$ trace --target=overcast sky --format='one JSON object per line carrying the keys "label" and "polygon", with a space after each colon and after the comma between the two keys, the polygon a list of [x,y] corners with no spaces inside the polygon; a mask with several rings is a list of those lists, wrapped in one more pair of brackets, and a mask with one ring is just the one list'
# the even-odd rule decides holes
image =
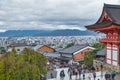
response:
{"label": "overcast sky", "polygon": [[92,24],[97,21],[97,20],[100,16],[102,11],[103,5],[104,3],[113,4],[120,4],[120,1],[118,0],[0,0],[0,31],[4,30],[8,30],[29,29],[29,30],[34,29],[44,29],[48,30],[61,29],[78,29],[83,30],[85,29],[84,26],[90,24]]}

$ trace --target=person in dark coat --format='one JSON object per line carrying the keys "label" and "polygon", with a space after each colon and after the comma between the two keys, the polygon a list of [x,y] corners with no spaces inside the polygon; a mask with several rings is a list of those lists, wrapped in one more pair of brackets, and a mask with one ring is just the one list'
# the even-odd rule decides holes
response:
{"label": "person in dark coat", "polygon": [[60,73],[60,80],[64,80],[65,76],[64,70],[63,69]]}
{"label": "person in dark coat", "polygon": [[111,74],[107,73],[105,75],[105,80],[110,80],[110,75]]}
{"label": "person in dark coat", "polygon": [[93,74],[94,80],[96,79],[96,73],[94,72]]}
{"label": "person in dark coat", "polygon": [[85,72],[86,71],[82,70],[83,78],[83,80],[85,80]]}
{"label": "person in dark coat", "polygon": [[73,80],[72,79],[73,72],[71,68],[68,69],[69,80]]}
{"label": "person in dark coat", "polygon": [[53,73],[50,74],[51,78],[54,78]]}
{"label": "person in dark coat", "polygon": [[81,67],[77,70],[79,70],[79,79],[81,79],[81,75],[82,71]]}

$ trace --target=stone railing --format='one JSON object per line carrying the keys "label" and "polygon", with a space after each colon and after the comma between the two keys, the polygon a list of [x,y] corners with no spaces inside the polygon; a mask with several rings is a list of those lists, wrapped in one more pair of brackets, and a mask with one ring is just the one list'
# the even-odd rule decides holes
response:
{"label": "stone railing", "polygon": [[[99,60],[93,60],[93,65],[95,68],[95,69],[99,71],[100,70],[108,71],[111,72],[111,71],[120,72],[120,66],[115,66],[111,65]],[[102,69],[101,67],[102,64]]]}

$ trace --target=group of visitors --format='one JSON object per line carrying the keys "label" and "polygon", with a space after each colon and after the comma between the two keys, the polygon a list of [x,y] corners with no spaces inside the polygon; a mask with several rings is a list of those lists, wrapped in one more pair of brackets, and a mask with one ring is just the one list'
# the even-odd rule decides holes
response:
{"label": "group of visitors", "polygon": [[[69,67],[67,72],[69,77],[69,80],[72,80],[72,76],[75,76],[76,80],[78,79],[81,80],[89,79],[90,80],[96,80],[96,74],[95,69],[94,70],[91,66],[90,70],[88,67],[87,69],[82,67],[82,65],[77,65],[71,64],[73,65],[67,65],[67,67]],[[105,80],[115,80],[116,73],[114,72],[116,71],[114,71],[110,73],[106,73],[104,76]],[[64,79],[66,75],[65,76],[65,72],[63,69],[60,73],[60,80],[64,80]],[[86,73],[89,73],[85,71],[88,70],[90,72],[89,75],[86,75]],[[102,71],[101,73],[101,77],[103,77]],[[51,73],[51,78],[53,78],[53,76]],[[97,80],[101,80],[99,79],[98,79]],[[86,76],[87,76],[87,77],[86,78]]]}
{"label": "group of visitors", "polygon": [[[87,80],[85,79],[92,80],[96,80],[96,79],[97,75],[96,77],[96,72],[95,71],[91,71],[90,73],[85,70],[87,69],[85,69],[80,66],[69,66],[67,73],[69,73],[67,75],[69,76],[69,80],[72,80],[73,75],[74,77],[74,79],[79,80],[77,79],[82,80]],[[114,72],[116,71],[112,71],[111,73],[106,72],[104,76],[100,76],[103,77],[106,79],[104,80],[115,80],[116,73]],[[64,80],[66,76],[65,72],[66,73],[64,70],[61,70],[60,73],[60,80]],[[53,78],[53,74],[51,74],[51,78]],[[102,79],[97,79],[97,80],[101,80]],[[87,73],[89,74],[86,74]],[[87,77],[86,78],[86,76],[87,76]]]}
{"label": "group of visitors", "polygon": [[[67,72],[69,76],[69,80],[72,80],[72,76],[74,75],[76,79],[77,80],[79,77],[79,80],[85,80],[86,76],[85,77],[85,73],[87,73],[85,69],[83,69],[80,67],[69,67],[68,72]],[[92,75],[89,75],[89,78],[88,76],[89,80],[91,80],[92,76],[94,79],[95,80],[96,78],[96,72],[90,73]],[[63,80],[65,76],[65,73],[63,69],[60,73],[60,76],[61,80]]]}
{"label": "group of visitors", "polygon": [[[69,80],[72,80],[72,76],[75,75],[76,77],[77,80],[78,73],[80,78],[81,74],[81,70],[79,68],[79,70],[76,68],[72,68],[71,66],[68,70],[68,72],[67,72],[69,76]],[[64,70],[63,69],[60,73],[60,76],[61,80],[64,80],[65,74]]]}
{"label": "group of visitors", "polygon": [[116,71],[112,71],[111,74],[107,72],[106,71],[105,78],[107,80],[115,80],[116,73],[114,72]]}
{"label": "group of visitors", "polygon": [[[82,80],[80,79],[84,80],[85,80],[85,71],[80,69],[74,68],[76,69],[69,68],[68,70],[69,80],[72,80],[72,76],[75,75],[76,76],[76,80],[77,80],[77,76],[79,75],[79,80]],[[107,72],[106,72],[105,76],[105,80],[115,80],[115,79],[116,74],[114,70],[112,73],[111,71],[111,74]],[[64,80],[65,76],[65,73],[63,69],[60,73],[60,76],[61,80]],[[89,77],[88,75],[89,80],[91,80],[92,75],[93,77],[93,79],[96,80],[96,73],[95,72],[91,73],[94,75],[89,74]],[[81,77],[81,73],[83,75],[83,79]],[[99,78],[98,80],[100,80]]]}
{"label": "group of visitors", "polygon": [[83,74],[83,78],[85,78],[85,70],[82,69],[81,66],[71,66],[73,67],[70,66],[68,70],[69,80],[72,80],[72,77],[74,74],[77,80],[79,74],[79,78],[81,78],[81,74]]}

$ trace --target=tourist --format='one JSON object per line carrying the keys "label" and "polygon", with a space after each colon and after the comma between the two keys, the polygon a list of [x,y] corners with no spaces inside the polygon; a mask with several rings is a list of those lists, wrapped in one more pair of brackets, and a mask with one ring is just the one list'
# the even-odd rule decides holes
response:
{"label": "tourist", "polygon": [[77,67],[76,69],[75,67],[75,74],[77,80],[78,71]]}
{"label": "tourist", "polygon": [[60,73],[60,80],[64,80],[65,76],[64,70],[63,69]]}
{"label": "tourist", "polygon": [[50,74],[51,78],[54,78],[53,73]]}
{"label": "tourist", "polygon": [[112,80],[116,80],[115,79],[116,74],[114,70],[113,72],[112,70],[111,75]]}
{"label": "tourist", "polygon": [[82,70],[80,66],[78,70],[79,70],[79,79],[81,79],[81,76]]}
{"label": "tourist", "polygon": [[71,68],[68,69],[69,80],[72,80],[72,76],[73,72]]}
{"label": "tourist", "polygon": [[85,72],[86,71],[82,70],[83,78],[83,80],[85,80]]}
{"label": "tourist", "polygon": [[100,65],[101,69],[101,78],[103,78],[103,64]]}
{"label": "tourist", "polygon": [[103,65],[101,63],[100,68],[101,66],[101,70],[103,70]]}
{"label": "tourist", "polygon": [[91,74],[90,72],[88,76],[89,80],[91,80],[92,75]]}
{"label": "tourist", "polygon": [[94,80],[96,79],[96,73],[94,71],[93,74]]}
{"label": "tourist", "polygon": [[73,75],[75,75],[75,68],[71,68],[73,69]]}
{"label": "tourist", "polygon": [[105,74],[105,80],[110,80],[110,75],[107,71]]}

